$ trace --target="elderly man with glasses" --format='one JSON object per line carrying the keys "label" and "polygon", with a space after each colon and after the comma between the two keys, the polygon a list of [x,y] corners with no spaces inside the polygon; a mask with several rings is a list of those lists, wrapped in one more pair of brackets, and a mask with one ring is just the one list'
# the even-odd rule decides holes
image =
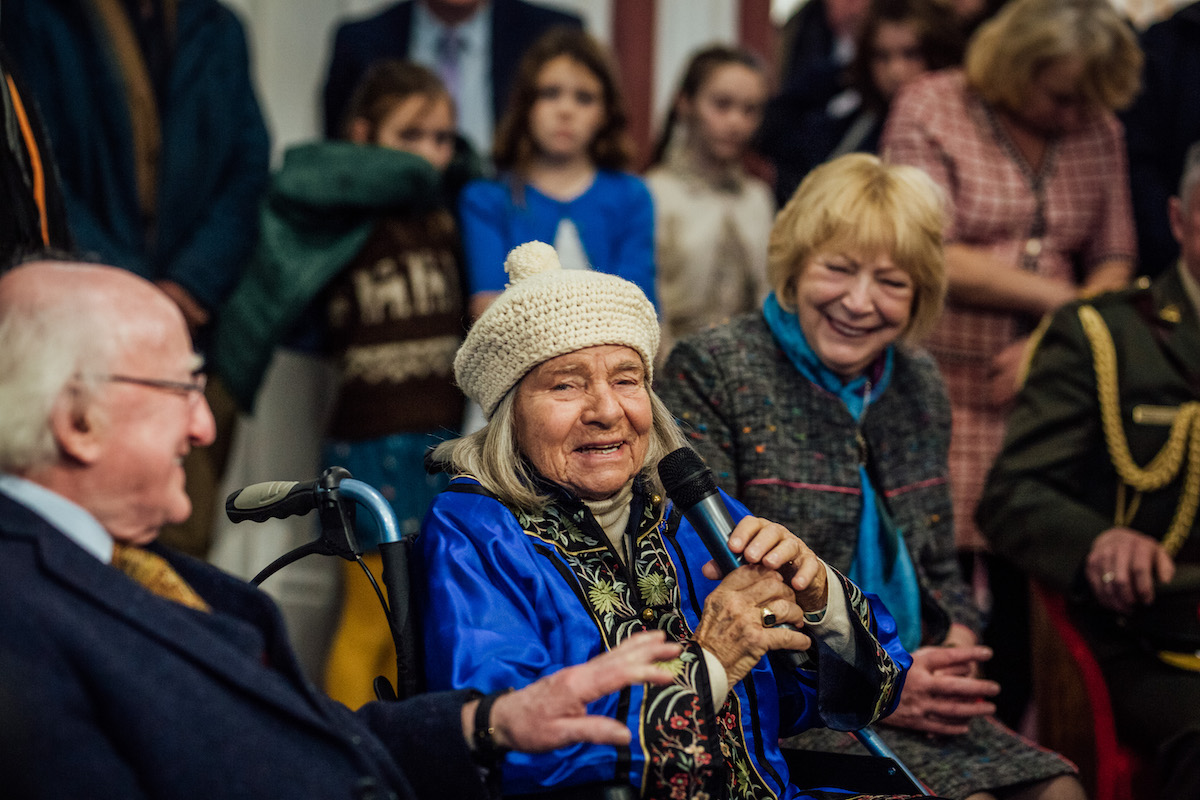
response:
{"label": "elderly man with glasses", "polygon": [[625,744],[630,732],[608,718],[587,716],[586,704],[633,682],[670,683],[671,675],[656,664],[681,652],[654,633],[578,667],[556,673],[520,691],[487,696],[469,691],[425,695],[402,703],[372,703],[354,713],[319,693],[302,675],[277,610],[267,596],[210,566],[155,543],[161,525],[184,520],[191,511],[182,463],[189,450],[211,443],[215,430],[184,317],[168,296],[142,278],[113,267],[39,262],[0,275],[0,667],[0,769],[6,798],[178,798],[487,797],[505,748],[540,751],[579,741]]}

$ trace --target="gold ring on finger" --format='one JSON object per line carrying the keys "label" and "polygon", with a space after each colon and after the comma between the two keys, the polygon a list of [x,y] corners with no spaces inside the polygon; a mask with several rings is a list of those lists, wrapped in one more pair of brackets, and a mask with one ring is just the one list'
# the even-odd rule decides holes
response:
{"label": "gold ring on finger", "polygon": [[760,607],[762,627],[767,628],[771,628],[777,626],[777,618],[774,612],[767,606]]}

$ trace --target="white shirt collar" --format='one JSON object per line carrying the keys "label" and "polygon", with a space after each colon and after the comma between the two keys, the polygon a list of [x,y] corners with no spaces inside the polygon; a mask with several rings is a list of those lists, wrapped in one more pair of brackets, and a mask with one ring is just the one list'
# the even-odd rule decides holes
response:
{"label": "white shirt collar", "polygon": [[38,484],[11,474],[0,473],[0,492],[29,509],[49,523],[69,539],[104,563],[112,563],[113,541],[110,535],[92,515],[82,507],[62,496]]}

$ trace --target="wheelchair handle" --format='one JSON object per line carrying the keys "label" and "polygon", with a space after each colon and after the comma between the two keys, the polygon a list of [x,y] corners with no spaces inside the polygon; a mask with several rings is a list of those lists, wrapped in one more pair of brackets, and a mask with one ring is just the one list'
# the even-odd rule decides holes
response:
{"label": "wheelchair handle", "polygon": [[408,555],[412,537],[407,542],[402,535],[393,508],[378,491],[364,482],[349,477],[342,479],[338,488],[341,498],[357,502],[374,518],[379,530],[379,551],[382,562],[382,577],[389,604],[388,609],[390,626],[397,659],[397,679],[396,692],[401,700],[413,696],[421,690],[420,669],[421,658],[410,595]]}
{"label": "wheelchair handle", "polygon": [[227,516],[234,523],[245,521],[262,522],[272,518],[282,519],[307,513],[317,507],[318,494],[321,490],[319,479],[305,482],[291,481],[273,481],[258,483],[245,487],[233,493],[227,498],[225,506]]}
{"label": "wheelchair handle", "polygon": [[[354,478],[342,467],[331,467],[313,481],[271,481],[251,485],[229,495],[226,501],[226,515],[235,523],[248,520],[256,522],[304,515],[315,509],[319,510],[322,532],[320,538],[282,555],[258,573],[251,581],[256,587],[279,569],[309,554],[336,555],[354,561],[361,551],[354,532],[354,510],[356,503],[375,520],[378,530],[383,582],[387,600],[385,606],[397,656],[397,688],[402,699],[420,692],[420,655],[410,597],[408,551],[413,537],[403,538],[392,506],[375,488]],[[396,697],[382,675],[376,685],[379,693],[380,681],[388,687],[387,696]]]}
{"label": "wheelchair handle", "polygon": [[353,478],[344,478],[338,488],[341,495],[355,501],[366,508],[371,514],[379,526],[380,544],[400,542],[402,537],[395,514],[387,500],[375,489],[368,484]]}
{"label": "wheelchair handle", "polygon": [[421,690],[420,671],[421,658],[410,595],[408,554],[411,541],[406,541],[402,535],[393,509],[384,497],[370,485],[349,477],[342,479],[338,488],[341,498],[358,503],[374,518],[379,530],[379,551],[382,562],[382,578],[388,601],[389,622],[397,659],[397,678],[396,693],[401,700],[413,696]]}

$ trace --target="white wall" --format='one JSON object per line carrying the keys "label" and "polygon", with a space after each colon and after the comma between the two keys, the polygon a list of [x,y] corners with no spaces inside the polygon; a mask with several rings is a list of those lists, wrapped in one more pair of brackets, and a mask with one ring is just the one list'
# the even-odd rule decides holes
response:
{"label": "white wall", "polygon": [[656,133],[662,120],[688,57],[698,47],[717,42],[728,44],[733,42],[737,34],[738,3],[734,0],[659,0],[656,22],[655,63],[653,106]]}

